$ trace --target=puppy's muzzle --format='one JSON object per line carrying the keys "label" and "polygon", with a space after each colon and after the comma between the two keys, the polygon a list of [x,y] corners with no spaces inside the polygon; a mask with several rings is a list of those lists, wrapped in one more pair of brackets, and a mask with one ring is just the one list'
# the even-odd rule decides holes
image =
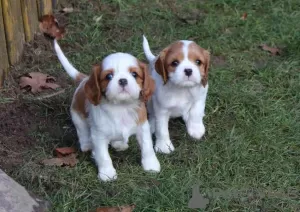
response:
{"label": "puppy's muzzle", "polygon": [[189,77],[191,76],[193,71],[191,70],[193,69],[184,69],[185,75]]}
{"label": "puppy's muzzle", "polygon": [[119,85],[124,88],[128,83],[127,79],[123,78],[119,80]]}

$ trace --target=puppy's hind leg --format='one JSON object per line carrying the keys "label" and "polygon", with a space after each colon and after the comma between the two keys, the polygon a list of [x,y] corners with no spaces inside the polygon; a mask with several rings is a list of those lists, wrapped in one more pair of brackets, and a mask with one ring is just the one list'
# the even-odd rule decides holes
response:
{"label": "puppy's hind leg", "polygon": [[89,126],[86,119],[85,119],[79,114],[75,111],[71,109],[71,114],[73,123],[75,126],[80,145],[81,151],[84,152],[88,151],[92,149],[92,144],[90,135],[90,131]]}
{"label": "puppy's hind leg", "polygon": [[147,106],[148,118],[150,126],[150,130],[151,134],[154,134],[155,132],[155,119],[153,105],[151,101],[147,104]]}

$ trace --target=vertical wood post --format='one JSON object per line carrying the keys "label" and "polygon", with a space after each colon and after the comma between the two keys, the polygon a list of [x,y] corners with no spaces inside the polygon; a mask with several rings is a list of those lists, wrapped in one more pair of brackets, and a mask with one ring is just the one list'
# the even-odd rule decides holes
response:
{"label": "vertical wood post", "polygon": [[21,4],[19,0],[2,0],[2,4],[4,20],[5,32],[6,37],[6,41],[8,52],[9,60],[10,64],[14,64],[18,62],[22,54],[23,50],[23,45],[25,41],[24,30],[22,15]]}
{"label": "vertical wood post", "polygon": [[40,17],[46,14],[51,14],[52,12],[52,0],[37,0],[38,5],[39,17]]}
{"label": "vertical wood post", "polygon": [[25,35],[26,41],[27,42],[33,39],[34,37],[34,33],[37,31],[38,27],[38,11],[37,7],[36,0],[21,0],[22,13],[24,28]]}
{"label": "vertical wood post", "polygon": [[2,0],[0,0],[0,49],[1,47],[0,52],[0,87],[2,87],[3,82],[5,74],[6,74],[6,70],[8,69],[9,65],[8,55],[7,50],[6,39],[4,25],[3,21],[2,4]]}

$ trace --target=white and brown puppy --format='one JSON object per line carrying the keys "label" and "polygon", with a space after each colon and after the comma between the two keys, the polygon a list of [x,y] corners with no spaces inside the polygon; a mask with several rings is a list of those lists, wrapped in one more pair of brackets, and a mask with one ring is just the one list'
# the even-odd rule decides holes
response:
{"label": "white and brown puppy", "polygon": [[54,43],[55,50],[60,61],[64,68],[71,77],[80,83],[74,94],[71,109],[71,116],[76,129],[80,145],[82,151],[92,150],[93,156],[98,166],[98,177],[103,181],[109,181],[117,178],[116,170],[113,166],[108,150],[109,144],[118,150],[124,150],[128,148],[128,138],[135,133],[141,149],[142,159],[141,163],[145,171],[160,172],[160,164],[154,152],[149,123],[148,124],[145,102],[148,101],[154,91],[155,83],[148,72],[147,66],[128,53],[117,53],[111,54],[104,58],[100,65],[95,65],[91,74],[87,76],[77,71],[70,63],[55,40]]}
{"label": "white and brown puppy", "polygon": [[192,41],[184,40],[178,41],[173,43],[161,51],[158,56],[154,56],[151,51],[145,35],[143,38],[143,46],[144,52],[150,64],[151,74],[155,81],[156,85],[156,89],[152,98],[148,105],[150,115],[149,120],[151,127],[151,132],[155,131],[156,139],[155,149],[157,152],[168,153],[172,152],[174,148],[169,136],[168,123],[170,118],[175,117],[182,117],[186,124],[187,130],[190,136],[196,139],[200,139],[205,133],[205,127],[203,123],[203,118],[205,114],[205,105],[208,88],[208,74],[210,59],[210,55],[208,51],[202,48]]}

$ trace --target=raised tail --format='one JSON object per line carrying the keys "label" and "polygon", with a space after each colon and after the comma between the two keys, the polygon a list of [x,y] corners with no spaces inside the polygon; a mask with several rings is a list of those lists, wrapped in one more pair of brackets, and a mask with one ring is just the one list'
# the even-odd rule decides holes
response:
{"label": "raised tail", "polygon": [[144,35],[143,36],[143,46],[144,52],[148,61],[150,62],[154,60],[155,58],[155,57],[152,53],[150,49],[150,47],[148,41]]}
{"label": "raised tail", "polygon": [[62,51],[56,39],[54,39],[54,48],[58,58],[64,68],[70,77],[79,82],[84,78],[87,76],[85,75],[80,72],[75,68],[73,66],[68,60]]}

